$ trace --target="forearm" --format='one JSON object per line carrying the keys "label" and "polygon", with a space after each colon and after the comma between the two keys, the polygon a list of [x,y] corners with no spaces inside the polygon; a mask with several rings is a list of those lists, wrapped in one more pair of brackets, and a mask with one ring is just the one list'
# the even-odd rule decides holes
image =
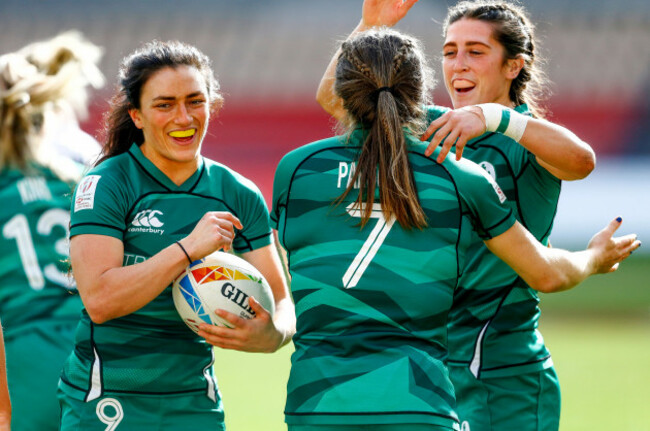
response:
{"label": "forearm", "polygon": [[516,223],[512,228],[500,235],[484,242],[489,249],[512,268],[530,287],[540,292],[549,293],[570,289],[576,285],[594,272],[594,254],[588,250],[573,253],[565,250],[545,247],[520,224]]}
{"label": "forearm", "polygon": [[286,345],[292,338],[296,331],[296,325],[295,308],[291,299],[287,297],[276,302],[275,306],[276,306],[274,318],[274,324],[283,337],[279,347]]}
{"label": "forearm", "polygon": [[78,280],[81,296],[85,307],[94,323],[100,323],[130,314],[142,308],[158,296],[183,270],[188,264],[187,258],[179,246],[174,243],[143,262],[134,265],[114,267],[105,271],[95,280]]}
{"label": "forearm", "polygon": [[519,142],[525,148],[536,156],[540,164],[559,179],[566,180],[575,180],[585,178],[595,168],[595,155],[591,147],[566,128],[544,120],[536,119],[529,119],[525,130]]}
{"label": "forearm", "polygon": [[547,263],[546,271],[551,275],[543,284],[538,284],[538,290],[545,293],[553,293],[568,290],[574,287],[583,281],[591,275],[595,273],[595,262],[593,253],[589,250],[585,250],[577,252],[570,252],[565,250],[552,248],[544,248],[546,254],[545,259]]}

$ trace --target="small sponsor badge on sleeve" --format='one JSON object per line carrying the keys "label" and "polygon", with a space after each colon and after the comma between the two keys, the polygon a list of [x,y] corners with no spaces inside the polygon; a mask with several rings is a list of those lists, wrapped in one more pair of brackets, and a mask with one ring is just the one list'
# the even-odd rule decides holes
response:
{"label": "small sponsor badge on sleeve", "polygon": [[94,205],[94,199],[97,185],[101,177],[100,175],[90,175],[85,177],[84,177],[77,187],[77,192],[75,198],[74,212],[87,209],[93,209]]}
{"label": "small sponsor badge on sleeve", "polygon": [[488,181],[489,181],[496,193],[499,199],[500,203],[504,203],[507,199],[505,194],[500,187],[493,177],[491,176],[489,172],[484,171],[484,175]]}

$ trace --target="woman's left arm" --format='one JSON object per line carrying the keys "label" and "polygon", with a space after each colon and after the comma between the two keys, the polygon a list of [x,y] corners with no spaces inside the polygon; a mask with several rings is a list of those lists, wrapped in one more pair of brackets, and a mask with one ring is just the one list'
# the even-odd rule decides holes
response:
{"label": "woman's left arm", "polygon": [[249,304],[256,314],[253,319],[245,319],[223,310],[217,310],[216,314],[230,323],[234,328],[229,328],[205,324],[201,324],[199,335],[204,337],[212,345],[223,348],[252,352],[273,352],[290,341],[295,331],[296,322],[294,305],[290,297],[281,262],[274,243],[267,246],[241,254],[243,258],[257,268],[269,283],[274,297],[275,311],[273,318],[254,298],[249,297]]}
{"label": "woman's left arm", "polygon": [[[500,109],[508,110],[511,118],[517,117],[524,121],[525,129],[518,142],[535,156],[538,163],[556,177],[562,180],[576,180],[584,178],[594,169],[596,161],[595,155],[591,147],[566,128],[548,121],[527,117],[513,110],[502,107]],[[468,141],[481,135],[487,131],[486,122],[483,109],[478,106],[473,105],[449,111],[431,123],[421,138],[423,141],[434,135],[424,155],[430,156],[438,145],[442,144],[442,148],[436,160],[441,164],[455,142],[456,159],[460,160],[464,147]]]}
{"label": "woman's left arm", "polygon": [[596,159],[595,154],[591,147],[572,132],[566,128],[545,120],[530,118],[519,142],[522,146],[535,155],[539,164],[559,179],[568,181],[582,179],[589,175],[595,167]]}

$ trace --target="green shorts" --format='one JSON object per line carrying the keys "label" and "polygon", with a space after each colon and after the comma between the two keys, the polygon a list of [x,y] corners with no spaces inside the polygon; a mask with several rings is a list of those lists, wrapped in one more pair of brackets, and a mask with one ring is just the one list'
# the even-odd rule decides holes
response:
{"label": "green shorts", "polygon": [[458,367],[450,366],[450,377],[454,385],[457,401],[457,413],[461,422],[461,431],[499,431],[506,430],[529,431],[555,431],[559,430],[560,407],[561,403],[559,382],[555,371],[552,367],[538,372],[505,377],[476,379],[467,367]]}
{"label": "green shorts", "polygon": [[288,425],[288,431],[449,431],[452,429],[447,427],[428,424],[382,424],[380,425]]}
{"label": "green shorts", "polygon": [[108,395],[89,402],[84,402],[71,397],[60,390],[59,395],[59,400],[61,407],[61,431],[141,431],[145,430],[168,431],[184,431],[196,429],[202,429],[218,431],[225,431],[224,416],[221,402],[216,403],[212,401],[203,394],[165,396],[121,395]]}
{"label": "green shorts", "polygon": [[12,407],[12,429],[22,431],[51,431],[58,430],[60,411],[57,395],[57,385],[64,362],[74,347],[74,335],[78,318],[63,323],[43,322],[6,333],[5,342],[8,383]]}

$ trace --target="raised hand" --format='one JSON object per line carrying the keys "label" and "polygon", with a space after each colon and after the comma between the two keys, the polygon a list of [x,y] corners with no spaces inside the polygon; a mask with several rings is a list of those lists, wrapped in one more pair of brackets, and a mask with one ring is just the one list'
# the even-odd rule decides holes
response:
{"label": "raised hand", "polygon": [[426,140],[433,134],[433,138],[424,153],[428,158],[442,142],[442,148],[436,159],[438,163],[442,162],[450,151],[455,143],[455,148],[456,160],[460,160],[465,146],[468,141],[485,133],[486,127],[482,111],[479,107],[473,106],[467,106],[462,108],[449,111],[431,123],[424,133],[421,137],[422,142]]}
{"label": "raised hand", "polygon": [[365,0],[363,4],[362,13],[362,24],[367,28],[382,26],[392,27],[404,17],[410,9],[418,0]]}
{"label": "raised hand", "polygon": [[630,256],[631,252],[640,247],[641,243],[637,238],[637,234],[631,234],[620,237],[613,237],[613,235],[620,226],[623,218],[619,217],[610,222],[606,227],[595,235],[590,241],[587,250],[594,252],[594,262],[595,266],[594,273],[606,273],[615,271],[618,267],[619,263]]}
{"label": "raised hand", "polygon": [[276,327],[270,313],[259,304],[253,297],[249,297],[249,304],[256,316],[252,319],[246,319],[222,310],[214,311],[220,317],[233,327],[230,328],[202,323],[199,327],[199,335],[205,338],[207,342],[217,347],[250,352],[273,352],[281,346],[284,338],[282,334]]}

